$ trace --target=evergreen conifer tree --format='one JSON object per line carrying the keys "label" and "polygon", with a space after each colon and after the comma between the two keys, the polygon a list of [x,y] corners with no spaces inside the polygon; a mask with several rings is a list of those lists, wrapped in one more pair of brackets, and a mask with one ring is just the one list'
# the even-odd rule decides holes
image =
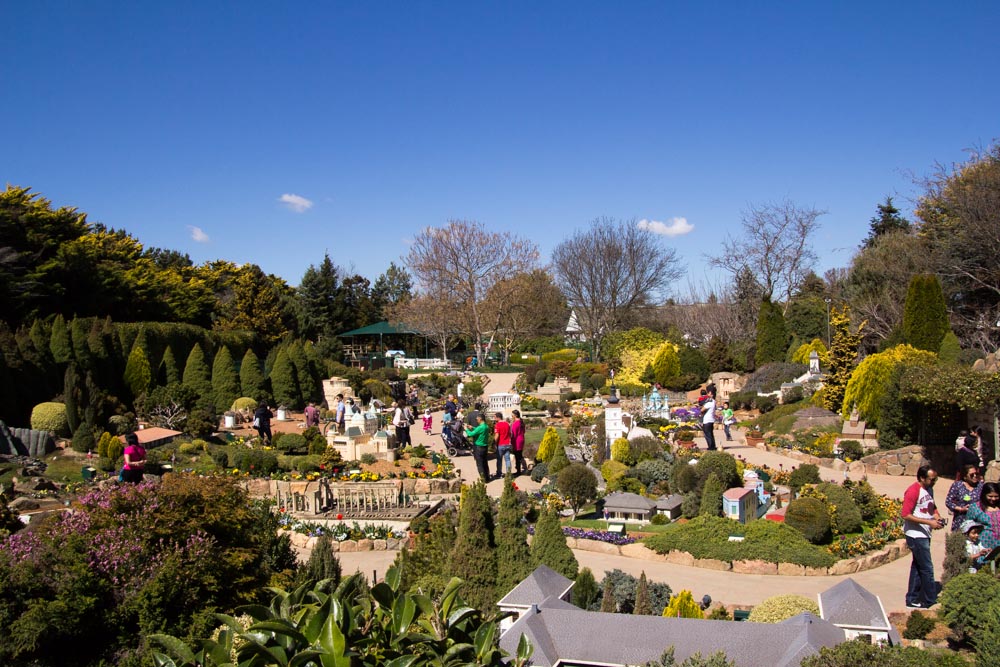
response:
{"label": "evergreen conifer tree", "polygon": [[949,330],[942,340],[938,353],[940,359],[947,363],[959,363],[961,355],[961,346],[958,338],[953,332]]}
{"label": "evergreen conifer tree", "polygon": [[228,347],[223,346],[214,359],[212,371],[212,382],[215,400],[215,404],[219,410],[228,410],[235,400],[240,397],[240,382],[233,359]]}
{"label": "evergreen conifer tree", "polygon": [[58,364],[67,364],[72,358],[72,345],[69,330],[63,317],[60,313],[53,320],[51,331],[50,345],[49,346],[53,360]]}
{"label": "evergreen conifer tree", "polygon": [[243,358],[240,369],[241,395],[253,398],[259,400],[265,397],[266,393],[266,388],[265,379],[259,359],[252,349],[248,349]]}
{"label": "evergreen conifer tree", "polygon": [[884,204],[877,205],[877,215],[870,220],[870,231],[868,236],[862,244],[862,248],[872,247],[878,239],[887,234],[894,232],[905,232],[910,230],[911,223],[901,215],[900,211],[894,206],[892,197],[887,196]]}
{"label": "evergreen conifer tree", "polygon": [[298,571],[296,575],[296,581],[298,585],[307,584],[312,585],[323,580],[330,580],[326,590],[334,591],[340,582],[342,574],[341,564],[333,547],[333,539],[331,535],[325,534],[318,538],[308,560]]}
{"label": "evergreen conifer tree", "polygon": [[835,307],[831,309],[831,327],[833,331],[830,355],[830,369],[824,382],[822,393],[823,406],[834,412],[841,412],[846,388],[857,360],[859,346],[862,338],[861,333],[867,322],[862,322],[855,331],[851,331],[850,308],[846,304],[839,308]]}
{"label": "evergreen conifer tree", "polygon": [[36,318],[30,327],[29,334],[34,344],[36,350],[43,360],[51,362],[52,358],[51,348],[50,350],[51,333],[46,327],[44,323],[41,319]]}
{"label": "evergreen conifer tree", "polygon": [[278,353],[270,375],[271,386],[273,395],[278,404],[294,409],[302,408],[301,395],[295,369],[288,356],[286,351],[283,347]]}
{"label": "evergreen conifer tree", "polygon": [[941,286],[936,275],[930,274],[917,274],[910,280],[904,307],[903,322],[903,330],[906,342],[916,348],[937,353],[945,336],[950,330],[947,308]]}
{"label": "evergreen conifer tree", "polygon": [[768,363],[784,361],[789,343],[789,336],[785,320],[780,308],[765,297],[762,301],[758,314],[755,361],[758,367]]}
{"label": "evergreen conifer tree", "polygon": [[589,568],[585,567],[580,570],[572,590],[572,602],[575,606],[588,611],[596,601],[600,593],[592,572]]}
{"label": "evergreen conifer tree", "polygon": [[731,352],[726,342],[720,336],[713,336],[709,341],[706,351],[706,357],[711,374],[712,373],[735,370],[735,363]]}
{"label": "evergreen conifer tree", "polygon": [[527,531],[523,521],[524,515],[523,507],[518,499],[511,476],[507,474],[497,513],[495,536],[497,565],[497,594],[502,597],[528,576],[532,570],[532,561],[530,549],[527,542]]}
{"label": "evergreen conifer tree", "polygon": [[535,527],[535,531],[531,547],[533,561],[536,566],[544,564],[553,570],[571,579],[575,579],[578,571],[578,564],[572,551],[568,546],[558,516],[555,511],[546,508],[541,513]]}
{"label": "evergreen conifer tree", "polygon": [[651,363],[651,373],[654,381],[663,384],[669,384],[672,379],[677,377],[680,373],[681,367],[679,357],[673,343],[667,342],[661,345],[656,355]]}
{"label": "evergreen conifer tree", "polygon": [[87,340],[89,332],[89,328],[83,319],[76,317],[70,323],[69,327],[71,343],[73,350],[73,355],[81,370],[88,370],[92,369],[93,360]]}
{"label": "evergreen conifer tree", "polygon": [[652,606],[649,593],[649,585],[644,571],[642,571],[636,591],[636,599],[634,608],[632,613],[636,615],[652,615]]}
{"label": "evergreen conifer tree", "polygon": [[715,517],[721,516],[723,494],[725,490],[723,484],[716,473],[711,472],[705,482],[702,492],[699,515]]}
{"label": "evergreen conifer tree", "polygon": [[600,610],[603,613],[617,613],[617,604],[615,598],[613,584],[610,578],[605,576],[603,583],[603,588],[601,605]]}
{"label": "evergreen conifer tree", "polygon": [[448,511],[431,518],[428,523],[429,528],[426,532],[417,534],[415,548],[411,551],[402,551],[396,563],[400,568],[403,590],[420,589],[425,594],[432,596],[443,591],[451,576],[447,569],[451,552],[456,542],[456,528],[453,514]]}
{"label": "evergreen conifer tree", "polygon": [[569,460],[565,451],[565,447],[561,441],[555,447],[554,452],[548,463],[548,469],[547,476],[551,479],[555,479],[557,474],[564,468],[570,464]]}
{"label": "evergreen conifer tree", "polygon": [[292,341],[286,349],[289,359],[295,370],[295,374],[298,381],[300,393],[300,401],[303,406],[309,401],[318,400],[321,393],[314,370],[305,353],[302,344],[298,341]]}
{"label": "evergreen conifer tree", "polygon": [[182,376],[175,356],[172,348],[169,344],[165,349],[161,360],[158,377],[163,386],[167,386],[180,383]]}
{"label": "evergreen conifer tree", "polygon": [[555,428],[550,426],[546,428],[536,454],[536,461],[541,462],[548,462],[555,454],[557,447],[561,446],[561,438]]}
{"label": "evergreen conifer tree", "polygon": [[683,590],[678,594],[670,598],[670,603],[664,608],[662,616],[666,617],[687,618],[693,618],[704,619],[704,613],[701,608],[694,600],[691,592],[687,590]]}
{"label": "evergreen conifer tree", "polygon": [[79,398],[81,390],[80,386],[81,380],[75,363],[71,362],[67,365],[64,375],[64,387],[63,394],[69,432],[75,434],[80,425],[81,417],[81,410],[79,402]]}
{"label": "evergreen conifer tree", "polygon": [[492,507],[484,484],[478,480],[464,496],[460,512],[459,525],[455,543],[449,558],[449,572],[465,581],[461,591],[462,598],[470,605],[484,611],[491,609],[498,599],[496,588],[496,558]]}
{"label": "evergreen conifer tree", "polygon": [[198,404],[203,405],[209,402],[213,402],[211,375],[210,369],[206,361],[205,356],[200,344],[196,343],[193,347],[187,359],[183,373],[182,380],[183,386],[193,392],[198,398]]}
{"label": "evergreen conifer tree", "polygon": [[128,357],[124,374],[124,381],[135,400],[148,391],[152,378],[152,374],[149,362],[143,349],[138,345],[134,345]]}

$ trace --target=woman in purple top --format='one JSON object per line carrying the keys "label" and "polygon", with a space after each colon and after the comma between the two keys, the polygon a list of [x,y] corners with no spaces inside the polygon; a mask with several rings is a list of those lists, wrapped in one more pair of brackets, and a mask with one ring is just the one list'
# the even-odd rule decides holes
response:
{"label": "woman in purple top", "polygon": [[983,484],[979,477],[978,469],[975,465],[967,464],[961,470],[960,476],[951,486],[946,497],[945,503],[952,514],[952,531],[958,530],[961,523],[965,520],[970,505],[978,502]]}
{"label": "woman in purple top", "polygon": [[525,428],[519,410],[514,409],[512,412],[514,419],[511,425],[511,430],[510,434],[515,460],[515,475],[519,475],[523,472],[527,473],[527,466],[524,460],[523,452],[525,440]]}

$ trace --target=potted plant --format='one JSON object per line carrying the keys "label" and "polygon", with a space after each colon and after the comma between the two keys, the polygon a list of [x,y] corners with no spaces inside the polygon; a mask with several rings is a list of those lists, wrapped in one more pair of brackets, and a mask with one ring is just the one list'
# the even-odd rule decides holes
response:
{"label": "potted plant", "polygon": [[695,431],[691,428],[687,426],[682,426],[675,431],[675,442],[680,446],[691,450],[694,446],[694,441]]}
{"label": "potted plant", "polygon": [[747,429],[745,435],[747,446],[759,447],[764,444],[764,433],[761,427],[757,424],[751,424]]}

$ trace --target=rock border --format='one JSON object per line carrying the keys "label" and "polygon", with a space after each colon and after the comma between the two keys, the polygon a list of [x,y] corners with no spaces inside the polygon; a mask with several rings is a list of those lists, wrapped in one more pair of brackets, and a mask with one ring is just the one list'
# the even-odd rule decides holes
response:
{"label": "rock border", "polygon": [[931,464],[923,455],[923,448],[919,445],[913,445],[895,450],[874,453],[849,463],[839,459],[820,458],[800,451],[761,443],[756,448],[807,464],[812,464],[829,469],[867,475],[876,474],[895,476],[915,476],[919,466]]}
{"label": "rock border", "polygon": [[[412,547],[410,538],[368,539],[336,541],[332,542],[334,552],[394,551],[399,551],[406,547]],[[287,531],[280,531],[287,533],[293,548],[301,550],[312,550],[319,538],[300,533]]]}
{"label": "rock border", "polygon": [[740,560],[731,562],[713,559],[700,559],[687,552],[675,550],[662,555],[639,543],[620,546],[595,540],[567,537],[567,543],[571,549],[616,555],[643,560],[670,563],[720,571],[730,571],[741,574],[757,574],[785,576],[834,576],[847,575],[879,567],[902,557],[908,553],[904,538],[890,543],[881,549],[852,558],[839,560],[830,567],[811,567],[790,563],[774,563],[758,560]]}

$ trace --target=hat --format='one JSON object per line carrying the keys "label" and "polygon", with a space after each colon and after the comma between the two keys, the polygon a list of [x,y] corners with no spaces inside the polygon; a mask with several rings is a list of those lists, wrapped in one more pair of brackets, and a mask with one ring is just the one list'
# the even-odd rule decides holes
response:
{"label": "hat", "polygon": [[960,524],[960,528],[961,532],[967,534],[970,530],[974,528],[978,528],[982,529],[985,527],[980,523],[971,519],[966,519]]}

